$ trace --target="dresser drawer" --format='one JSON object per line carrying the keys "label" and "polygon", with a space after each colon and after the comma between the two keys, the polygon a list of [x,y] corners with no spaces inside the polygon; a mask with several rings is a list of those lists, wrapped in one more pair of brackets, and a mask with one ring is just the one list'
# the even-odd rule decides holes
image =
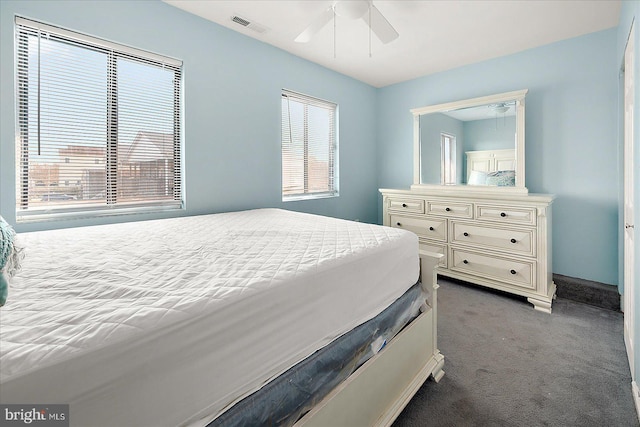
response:
{"label": "dresser drawer", "polygon": [[476,219],[482,220],[493,221],[504,223],[535,225],[537,216],[536,213],[536,208],[516,208],[476,204]]}
{"label": "dresser drawer", "polygon": [[485,226],[465,223],[463,222],[451,221],[451,243],[473,245],[482,248],[501,250],[520,255],[535,256],[535,246],[536,238],[534,229],[523,228],[519,229],[506,227],[502,228],[494,226]]}
{"label": "dresser drawer", "polygon": [[536,261],[522,261],[514,260],[503,257],[477,253],[475,252],[451,248],[451,253],[449,259],[449,269],[451,270],[483,277],[487,279],[495,280],[522,288],[531,289],[536,289],[535,270]]}
{"label": "dresser drawer", "polygon": [[425,212],[424,205],[424,200],[416,199],[402,198],[388,197],[388,208],[390,211],[403,212],[417,213],[421,214]]}
{"label": "dresser drawer", "polygon": [[438,266],[445,268],[447,267],[447,246],[443,244],[439,244],[429,241],[423,240],[425,239],[419,238],[419,246],[420,250],[424,250],[444,255],[439,261]]}
{"label": "dresser drawer", "polygon": [[397,228],[401,228],[413,232],[421,237],[445,242],[447,239],[447,219],[413,217],[400,215],[390,215],[390,226]]}
{"label": "dresser drawer", "polygon": [[437,201],[439,202],[428,201],[427,206],[428,204],[427,213],[429,214],[460,218],[472,218],[473,212],[473,205],[470,203],[443,202]]}

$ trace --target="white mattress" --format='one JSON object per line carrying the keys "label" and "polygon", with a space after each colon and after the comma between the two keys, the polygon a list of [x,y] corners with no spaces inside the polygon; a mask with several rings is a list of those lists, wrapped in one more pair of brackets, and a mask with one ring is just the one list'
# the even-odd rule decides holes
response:
{"label": "white mattress", "polygon": [[213,417],[334,339],[381,312],[418,280],[418,237],[403,230],[275,209],[260,210],[20,234],[17,239],[27,252],[22,271],[14,277],[6,307],[0,309],[0,403],[69,403],[71,426],[134,426],[181,425]]}

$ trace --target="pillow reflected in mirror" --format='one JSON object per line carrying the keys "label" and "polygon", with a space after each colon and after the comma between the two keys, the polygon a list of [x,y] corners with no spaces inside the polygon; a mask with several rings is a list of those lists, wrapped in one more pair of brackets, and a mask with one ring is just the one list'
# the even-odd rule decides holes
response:
{"label": "pillow reflected in mirror", "polygon": [[475,170],[473,170],[470,174],[469,179],[467,184],[470,185],[487,185],[486,182],[487,176],[487,172]]}
{"label": "pillow reflected in mirror", "polygon": [[505,170],[503,171],[498,171],[487,174],[486,181],[485,185],[494,186],[515,186],[515,170]]}

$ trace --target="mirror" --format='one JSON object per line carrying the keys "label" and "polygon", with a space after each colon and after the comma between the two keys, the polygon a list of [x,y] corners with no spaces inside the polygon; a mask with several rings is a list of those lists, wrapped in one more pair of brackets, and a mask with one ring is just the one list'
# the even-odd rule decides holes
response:
{"label": "mirror", "polygon": [[414,116],[414,187],[446,187],[452,190],[527,192],[524,181],[524,127],[525,119],[524,100],[527,90],[522,90],[500,94],[419,108],[410,110]]}

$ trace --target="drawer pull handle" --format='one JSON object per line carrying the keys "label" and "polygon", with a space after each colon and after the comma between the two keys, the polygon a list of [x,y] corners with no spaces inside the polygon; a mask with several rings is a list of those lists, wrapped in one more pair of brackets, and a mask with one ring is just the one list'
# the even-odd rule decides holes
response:
{"label": "drawer pull handle", "polygon": [[511,243],[515,243],[514,244],[517,242],[515,238],[511,238],[513,239],[510,239]]}
{"label": "drawer pull handle", "polygon": [[399,222],[397,222],[397,226],[400,227],[403,225]]}
{"label": "drawer pull handle", "polygon": [[429,229],[430,231],[434,231],[434,227],[432,226],[430,226]]}
{"label": "drawer pull handle", "polygon": [[452,210],[448,207],[446,207],[445,210],[446,211],[448,212]]}
{"label": "drawer pull handle", "polygon": [[510,269],[510,273],[513,275],[517,274],[517,272],[516,271],[512,269],[511,271]]}
{"label": "drawer pull handle", "polygon": [[505,217],[508,215],[504,212],[501,212],[500,215],[501,217]]}
{"label": "drawer pull handle", "polygon": [[464,232],[463,234],[466,238],[467,236],[468,238],[469,234],[468,232]]}
{"label": "drawer pull handle", "polygon": [[468,260],[464,259],[466,260],[463,260],[464,265],[465,264],[468,264],[469,263]]}
{"label": "drawer pull handle", "polygon": [[403,208],[406,208],[407,206],[406,202],[405,204],[404,202],[402,205]]}

